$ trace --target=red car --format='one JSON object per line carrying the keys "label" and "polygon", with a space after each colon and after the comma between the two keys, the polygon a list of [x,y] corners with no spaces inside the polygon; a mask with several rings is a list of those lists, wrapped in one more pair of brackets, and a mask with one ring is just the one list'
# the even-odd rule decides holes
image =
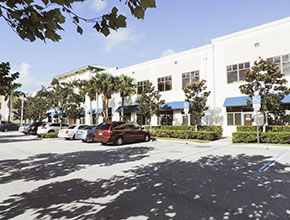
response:
{"label": "red car", "polygon": [[139,141],[146,141],[146,142],[150,141],[150,135],[149,131],[143,129],[142,127],[135,123],[131,122],[103,122],[103,123],[99,125],[98,129],[95,130],[94,141],[96,142],[100,142],[103,144],[111,144],[122,145],[123,143],[127,143]]}

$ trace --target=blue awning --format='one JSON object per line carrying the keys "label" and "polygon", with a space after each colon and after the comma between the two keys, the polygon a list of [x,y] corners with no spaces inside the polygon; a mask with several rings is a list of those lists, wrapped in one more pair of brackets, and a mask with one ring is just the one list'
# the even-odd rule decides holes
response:
{"label": "blue awning", "polygon": [[252,103],[252,100],[248,97],[250,96],[242,96],[240,97],[234,97],[226,98],[223,105],[225,107],[243,106],[247,106],[247,100],[250,100]]}
{"label": "blue awning", "polygon": [[[127,105],[125,106],[124,107],[124,112],[130,112],[128,113],[133,112],[139,111],[138,105]],[[119,106],[115,112],[116,112],[120,113],[122,109],[122,106]]]}
{"label": "blue awning", "polygon": [[[252,104],[252,100],[248,97],[250,96],[243,96],[239,97],[230,97],[225,99],[223,106],[226,107],[244,106],[247,106],[247,100],[249,99],[251,102]],[[289,94],[285,96],[281,101],[281,103],[290,103],[290,94]]]}
{"label": "blue awning", "polygon": [[61,113],[61,111],[57,110],[52,112],[51,111],[50,116],[54,116]]}
{"label": "blue awning", "polygon": [[176,102],[169,102],[162,105],[161,106],[162,109],[165,110],[175,110],[180,109],[189,108],[189,103],[184,101],[178,101]]}
{"label": "blue awning", "polygon": [[281,101],[281,103],[290,103],[290,94],[289,94],[285,96]]}
{"label": "blue awning", "polygon": [[1,119],[2,115],[0,112],[0,117]]}
{"label": "blue awning", "polygon": [[[103,112],[103,108],[99,108],[98,110],[98,114],[102,114]],[[93,110],[92,108],[92,113],[95,114],[96,114],[97,110],[96,112],[96,108],[94,108]],[[108,111],[111,112],[112,110],[111,106],[110,108],[109,106]],[[90,114],[90,110],[86,113],[89,114]]]}

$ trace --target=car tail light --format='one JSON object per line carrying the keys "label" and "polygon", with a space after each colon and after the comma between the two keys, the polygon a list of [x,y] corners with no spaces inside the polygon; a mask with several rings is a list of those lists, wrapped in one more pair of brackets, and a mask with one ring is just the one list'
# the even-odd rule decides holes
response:
{"label": "car tail light", "polygon": [[33,129],[35,129],[35,126],[30,127]]}
{"label": "car tail light", "polygon": [[68,129],[65,133],[66,134],[68,134],[69,133]]}
{"label": "car tail light", "polygon": [[43,129],[47,129],[44,125],[42,128]]}

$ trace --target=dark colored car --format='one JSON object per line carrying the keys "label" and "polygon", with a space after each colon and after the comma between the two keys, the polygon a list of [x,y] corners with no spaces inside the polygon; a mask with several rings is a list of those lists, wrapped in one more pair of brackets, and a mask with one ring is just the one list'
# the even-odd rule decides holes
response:
{"label": "dark colored car", "polygon": [[95,129],[94,141],[96,142],[100,142],[103,144],[112,144],[121,145],[124,143],[128,143],[140,141],[150,141],[150,135],[149,131],[145,130],[140,126],[137,124],[133,122],[105,122],[101,124],[100,124],[96,130]]}
{"label": "dark colored car", "polygon": [[27,134],[31,134],[35,135],[37,134],[37,130],[39,126],[43,124],[43,122],[35,122],[33,123],[28,126],[27,127],[24,131],[23,129],[23,133]]}
{"label": "dark colored car", "polygon": [[18,125],[10,122],[5,121],[1,121],[0,127],[0,131],[6,132],[7,131],[18,131],[19,127]]}

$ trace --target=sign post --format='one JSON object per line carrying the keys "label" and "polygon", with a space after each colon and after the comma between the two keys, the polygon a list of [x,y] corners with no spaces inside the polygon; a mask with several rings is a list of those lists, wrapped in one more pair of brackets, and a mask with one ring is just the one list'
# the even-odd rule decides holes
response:
{"label": "sign post", "polygon": [[261,96],[257,95],[255,97],[254,95],[252,101],[253,105],[254,111],[256,111],[256,117],[257,133],[257,142],[259,145],[259,128],[258,117],[258,113],[261,107]]}
{"label": "sign post", "polygon": [[187,128],[188,130],[189,121],[189,117],[188,112],[189,114],[189,108],[184,108],[184,112],[186,116],[186,123],[187,121],[186,130],[186,139],[188,139]]}

